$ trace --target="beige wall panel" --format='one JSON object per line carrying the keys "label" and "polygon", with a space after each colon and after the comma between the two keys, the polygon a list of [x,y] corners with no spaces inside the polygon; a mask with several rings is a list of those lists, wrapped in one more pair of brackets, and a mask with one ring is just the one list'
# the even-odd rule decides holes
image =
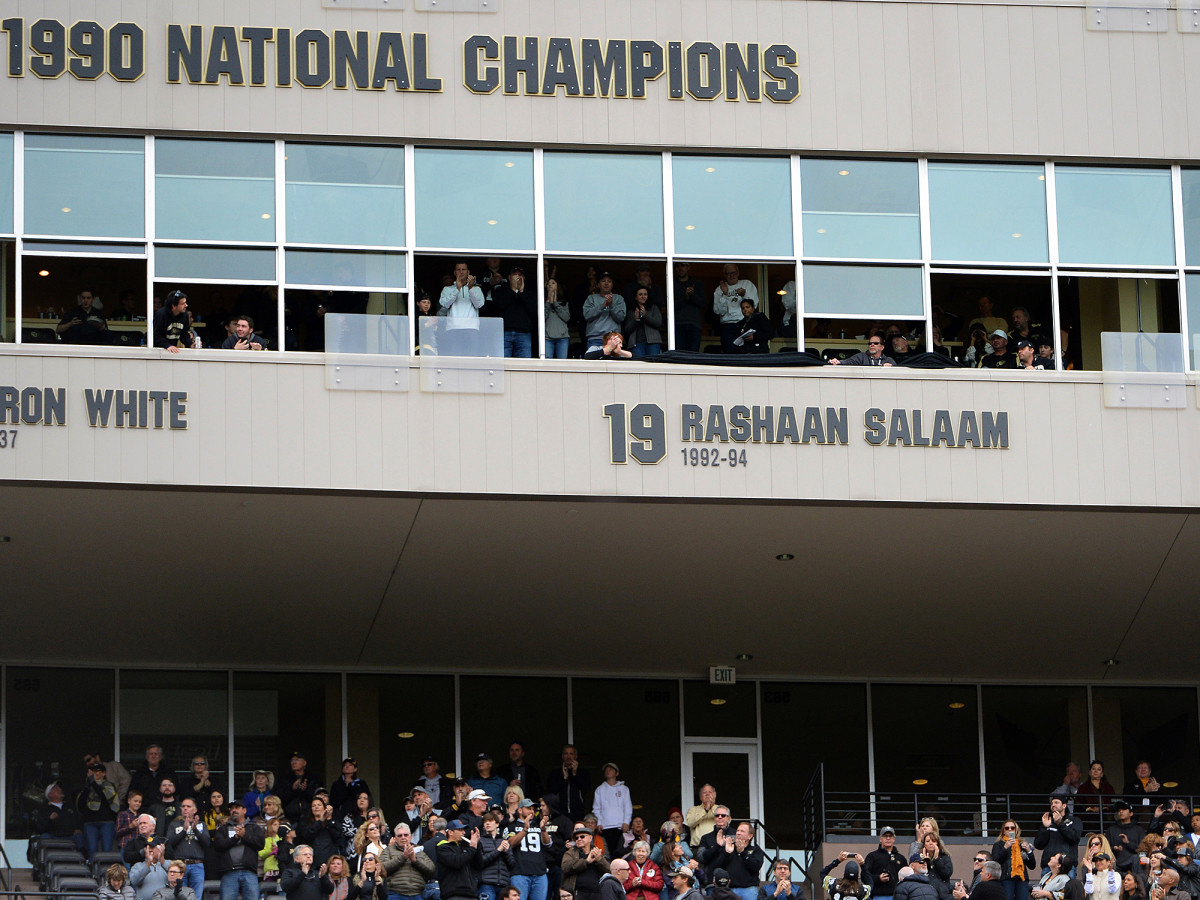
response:
{"label": "beige wall panel", "polygon": [[[1153,460],[1155,475],[1155,505],[1181,505],[1183,501],[1183,490],[1180,477],[1180,425],[1187,416],[1178,414],[1174,417],[1151,415],[1148,425],[1151,433],[1153,450]],[[1131,435],[1132,440],[1136,443],[1138,435]]]}
{"label": "beige wall panel", "polygon": [[1134,68],[1134,45],[1139,36],[1128,34],[1111,34],[1107,42],[1109,62],[1110,107],[1113,126],[1113,152],[1118,155],[1136,154],[1141,140],[1139,133],[1141,127],[1138,90]]}
{"label": "beige wall panel", "polygon": [[[460,490],[467,492],[481,492],[487,490],[487,457],[493,450],[484,417],[485,402],[493,397],[474,394],[462,394],[458,400],[459,425],[457,430],[459,445],[457,454],[459,467],[458,480]],[[509,456],[508,448],[502,445],[495,448],[495,452],[505,457]]]}
{"label": "beige wall panel", "polygon": [[[520,439],[525,447],[533,446],[535,441],[537,449],[536,473],[538,493],[561,493],[565,490],[567,465],[565,440],[566,422],[563,401],[563,376],[558,373],[547,373],[546,377],[537,380],[535,397],[534,434],[523,435]],[[524,460],[521,465],[532,466],[532,461]]]}
{"label": "beige wall panel", "polygon": [[1008,36],[1009,68],[1012,84],[1013,147],[1016,152],[1026,154],[1035,153],[1041,144],[1039,113],[1041,87],[1037,81],[1033,12],[1030,8],[1017,7],[1008,10]]}
{"label": "beige wall panel", "polygon": [[1038,123],[1039,149],[1049,155],[1062,153],[1064,145],[1063,118],[1063,96],[1058,35],[1060,21],[1057,10],[1037,7],[1027,10],[1032,23],[1033,53]]}
{"label": "beige wall panel", "polygon": [[886,97],[887,71],[886,67],[883,10],[884,4],[858,4],[857,36],[860,80],[861,140],[862,146],[886,146],[888,141],[888,123]]}
{"label": "beige wall panel", "polygon": [[[851,499],[867,500],[877,497],[884,490],[870,446],[864,440],[860,420],[854,434],[850,434],[846,457],[849,466],[847,496]],[[855,377],[845,381],[846,408],[864,411],[875,405],[871,374],[861,375],[855,373]]]}
{"label": "beige wall panel", "polygon": [[1131,450],[1123,439],[1127,431],[1125,419],[1129,415],[1129,410],[1117,409],[1102,418],[1102,460],[1105,503],[1124,505],[1133,503],[1131,485],[1132,474],[1129,470],[1131,462]]}
{"label": "beige wall panel", "polygon": [[1074,392],[1059,390],[1049,390],[1049,414],[1045,421],[1032,421],[1033,426],[1044,428],[1048,422],[1052,424],[1047,439],[1051,454],[1045,463],[1052,480],[1051,490],[1047,496],[1054,496],[1067,504],[1081,503],[1080,479],[1072,474],[1079,471],[1080,445],[1087,438],[1078,431]]}
{"label": "beige wall panel", "polygon": [[940,111],[937,104],[937,62],[934,56],[932,41],[934,11],[929,5],[915,4],[909,7],[908,27],[910,48],[910,69],[914,135],[914,141],[917,146],[936,146],[938,133]]}
{"label": "beige wall panel", "polygon": [[811,126],[810,146],[814,149],[839,149],[838,136],[836,132],[837,110],[837,67],[832,38],[833,4],[826,2],[804,3],[807,11],[806,30],[806,43],[796,47],[798,55],[806,53],[807,78],[801,74],[802,97],[794,103],[805,103],[809,111]]}
{"label": "beige wall panel", "polygon": [[[922,454],[926,472],[926,486],[928,499],[932,501],[947,501],[953,496],[951,472],[949,460],[931,452]],[[947,382],[940,380],[926,380],[923,385],[923,410],[949,409]]]}
{"label": "beige wall panel", "polygon": [[531,440],[534,436],[532,421],[536,413],[535,401],[536,389],[531,385],[520,386],[516,380],[509,384],[506,380],[505,396],[489,395],[483,398],[483,420],[487,451],[484,461],[487,486],[495,485],[498,492],[536,492],[536,484],[532,485],[522,476],[532,468],[536,472],[538,452],[532,442],[524,450],[518,446],[522,435]]}
{"label": "beige wall panel", "polygon": [[[1113,99],[1110,93],[1112,78],[1110,52],[1110,40],[1121,40],[1129,36],[1117,34],[1111,36],[1088,32],[1084,38],[1084,68],[1086,75],[1088,124],[1089,130],[1088,141],[1078,152],[1088,154],[1110,155],[1116,153],[1114,131],[1119,126],[1114,116]],[[1132,125],[1131,120],[1125,119],[1126,126]]]}
{"label": "beige wall panel", "polygon": [[1009,18],[1006,10],[985,6],[982,11],[986,44],[984,59],[988,100],[987,105],[989,150],[994,153],[1014,153],[1014,107],[1012,66],[1009,51]]}
{"label": "beige wall panel", "polygon": [[858,40],[859,32],[858,11],[856,5],[836,4],[832,4],[832,50],[834,55],[835,73],[834,94],[836,121],[836,147],[841,150],[857,150],[863,147],[863,131],[861,121],[863,113],[862,100],[864,89]]}
{"label": "beige wall panel", "polygon": [[[1013,447],[1018,451],[1014,456],[1015,462],[1006,460],[1006,474],[1013,465],[1021,465],[1025,471],[1028,497],[1041,497],[1054,496],[1055,480],[1053,447],[1035,446],[1026,438],[1022,438],[1020,447]],[[1021,389],[1020,394],[1024,401],[1019,410],[1013,409],[1021,415],[1020,434],[1027,435],[1036,432],[1044,432],[1048,423],[1054,423],[1055,433],[1062,427],[1052,416],[1049,384],[1030,384]],[[1014,414],[1010,412],[1010,428],[1014,427],[1011,419]]]}
{"label": "beige wall panel", "polygon": [[[202,483],[200,477],[202,456],[205,450],[203,441],[192,439],[184,432],[170,432],[169,423],[164,423],[163,432],[169,437],[170,445],[162,452],[152,449],[149,457],[152,473],[156,465],[162,464],[166,466],[166,475],[158,480],[164,483],[195,484]],[[185,392],[189,399],[203,396],[200,386],[200,379],[203,366],[195,363],[172,368],[166,390]],[[218,431],[224,428],[224,410],[215,410],[212,419],[219,422]],[[264,404],[269,408],[269,398],[264,398]],[[246,407],[246,411],[249,415],[253,411]]]}
{"label": "beige wall panel", "polygon": [[[779,34],[782,41],[788,43],[796,49],[801,63],[797,70],[800,78],[800,96],[790,104],[783,115],[768,110],[764,115],[765,120],[785,136],[785,146],[790,149],[812,148],[813,144],[813,127],[811,109],[813,70],[807,55],[808,3],[781,3],[782,24]],[[782,121],[782,126],[775,124]]]}
{"label": "beige wall panel", "polygon": [[[967,498],[967,502],[977,502],[983,499],[980,486],[980,473],[975,453],[967,454],[956,450],[949,453],[949,474],[954,498]],[[972,408],[974,394],[973,385],[960,382],[947,382],[947,409],[952,411]]]}
{"label": "beige wall panel", "polygon": [[908,7],[897,4],[883,4],[885,59],[888,74],[885,81],[889,147],[898,150],[910,150],[916,147],[913,125],[912,82],[909,67],[909,44],[907,36]]}
{"label": "beige wall panel", "polygon": [[413,370],[410,377],[416,381],[418,389],[413,391],[411,380],[409,393],[404,404],[397,404],[402,408],[406,408],[408,413],[405,424],[408,467],[406,480],[408,489],[417,491],[432,490],[437,484],[437,466],[433,451],[433,412],[435,395],[419,391],[419,371]]}
{"label": "beige wall panel", "polygon": [[[97,462],[94,452],[94,440],[93,429],[75,428],[68,430],[67,455],[67,470],[71,479],[86,482],[96,480]],[[98,383],[95,378],[96,360],[89,358],[75,358],[70,361],[68,380],[63,383],[82,384]],[[4,365],[0,363],[0,379],[6,384],[12,384]],[[11,474],[5,470],[2,456],[0,456],[0,477],[5,477]]]}
{"label": "beige wall panel", "polygon": [[1104,467],[1102,457],[1094,451],[1104,446],[1104,431],[1100,407],[1093,398],[1095,392],[1085,385],[1075,384],[1073,392],[1074,396],[1075,432],[1077,436],[1079,452],[1076,471],[1080,503],[1090,505],[1110,502],[1106,492]]}
{"label": "beige wall panel", "polygon": [[962,61],[960,57],[959,24],[958,6],[947,6],[936,10],[933,19],[933,38],[938,116],[938,146],[948,152],[961,151],[964,147],[962,76]]}
{"label": "beige wall panel", "polygon": [[[304,447],[305,427],[304,383],[306,371],[297,367],[279,367],[277,379],[277,398],[274,410],[275,428],[280,447],[278,477],[282,485],[301,485],[305,482],[304,455],[289,449]],[[389,451],[395,452],[393,447],[388,447]],[[402,485],[396,485],[396,489],[401,489]]]}
{"label": "beige wall panel", "polygon": [[1116,437],[1128,447],[1128,472],[1130,503],[1137,505],[1154,505],[1157,501],[1155,470],[1156,464],[1156,430],[1151,422],[1151,410],[1135,409],[1126,412],[1123,432]]}
{"label": "beige wall panel", "polygon": [[1089,137],[1088,111],[1088,89],[1085,63],[1084,42],[1089,35],[1079,26],[1076,11],[1071,9],[1057,9],[1056,13],[1058,21],[1056,32],[1058,41],[1056,51],[1059,70],[1061,121],[1063,136],[1063,154],[1083,153]]}
{"label": "beige wall panel", "polygon": [[958,34],[960,61],[960,87],[962,110],[963,148],[970,152],[983,152],[988,146],[988,89],[987,85],[983,9],[977,6],[960,6],[958,10]]}
{"label": "beige wall panel", "polygon": [[[1158,79],[1163,87],[1159,95],[1161,105],[1163,145],[1163,154],[1169,157],[1187,156],[1188,152],[1187,131],[1187,109],[1184,59],[1182,53],[1160,52],[1158,59]],[[1185,46],[1193,43],[1188,41]]]}

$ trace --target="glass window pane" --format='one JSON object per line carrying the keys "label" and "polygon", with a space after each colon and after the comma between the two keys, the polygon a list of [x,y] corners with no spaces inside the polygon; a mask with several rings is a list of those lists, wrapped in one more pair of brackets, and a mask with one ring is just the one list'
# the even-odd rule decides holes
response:
{"label": "glass window pane", "polygon": [[[679,752],[665,753],[663,748],[679,746],[679,711],[678,682],[665,680],[628,680],[573,678],[572,683],[572,705],[575,742],[579,749],[581,762],[590,768],[594,784],[599,784],[603,776],[600,766],[611,760],[620,768],[619,778],[629,786],[634,816],[642,818],[649,833],[656,836],[670,806],[688,807],[680,799],[681,774]],[[612,728],[609,717],[613,709],[621,709],[628,717],[628,721],[638,723],[636,728]],[[558,758],[552,751],[541,755],[552,762]]]}
{"label": "glass window pane", "polygon": [[823,160],[801,160],[804,243],[804,252],[807,257],[920,258],[920,230],[917,163],[900,161]]}
{"label": "glass window pane", "polygon": [[25,135],[24,228],[26,233],[78,236],[116,237],[143,237],[145,233],[145,183],[144,140],[137,138],[106,138],[65,135]]}
{"label": "glass window pane", "polygon": [[232,241],[271,241],[275,239],[274,144],[259,142],[160,139],[155,142],[156,235],[161,238]]}
{"label": "glass window pane", "polygon": [[[1135,766],[1143,759],[1151,764],[1153,776],[1166,787],[1172,797],[1194,795],[1200,786],[1200,732],[1197,721],[1196,688],[1107,688],[1095,687],[1092,694],[1096,757],[1104,762],[1106,778],[1112,783],[1117,793],[1129,794],[1136,779]],[[1135,813],[1143,823],[1153,815],[1152,809],[1143,809],[1140,802],[1135,805]]]}
{"label": "glass window pane", "polygon": [[[28,839],[43,805],[42,790],[54,780],[61,779],[69,798],[83,786],[83,754],[97,751],[105,763],[112,761],[114,748],[113,671],[102,669],[61,669],[8,666],[5,683],[7,758],[7,839]],[[47,716],[53,714],[53,727],[47,727]]]}
{"label": "glass window pane", "polygon": [[286,148],[286,191],[287,239],[292,242],[329,244],[404,245],[404,152],[402,147],[380,147],[290,144]]}
{"label": "glass window pane", "polygon": [[[294,822],[309,812],[310,797],[305,796],[304,787],[295,790],[290,760],[294,751],[304,754],[306,761],[304,772],[313,787],[327,784],[338,774],[341,755],[341,682],[337,674],[270,672],[233,674],[233,706],[235,745],[235,772],[233,791],[239,799],[248,791],[254,768],[265,768],[276,774],[273,792],[283,800],[286,813]],[[225,768],[226,760],[210,760],[210,769],[215,765]]]}
{"label": "glass window pane", "polygon": [[[137,770],[145,765],[147,747],[152,744],[160,744],[164,755],[159,771],[175,774],[177,790],[184,782],[177,773],[189,771],[192,757],[198,754],[207,757],[214,784],[227,786],[228,734],[228,679],[224,672],[192,672],[137,670],[122,670],[120,684],[121,760],[134,776],[134,787],[138,784]],[[155,796],[147,805],[159,799]]]}
{"label": "glass window pane", "polygon": [[1188,328],[1191,334],[1188,339],[1191,350],[1189,357],[1192,369],[1200,369],[1200,274],[1186,274],[1185,279],[1187,302]]}
{"label": "glass window pane", "polygon": [[1200,169],[1183,169],[1181,175],[1182,185],[1186,263],[1193,266],[1200,265]]}
{"label": "glass window pane", "polygon": [[[455,720],[453,676],[349,674],[347,678],[347,731],[350,753],[358,761],[359,775],[371,788],[373,798],[389,817],[397,817],[402,809],[404,799],[422,774],[422,761],[426,755],[433,755],[440,765],[439,774],[454,776]],[[334,767],[339,761],[336,754],[332,758]],[[336,777],[337,771],[326,777]]]}
{"label": "glass window pane", "polygon": [[533,157],[530,151],[508,151],[417,149],[416,154],[416,195],[417,243],[425,247],[495,250],[532,250],[534,246]]}
{"label": "glass window pane", "polygon": [[286,254],[287,282],[293,284],[392,288],[403,288],[405,284],[406,255],[399,253],[380,253],[364,251],[287,250]]}
{"label": "glass window pane", "polygon": [[14,201],[13,190],[14,168],[14,139],[12,134],[0,134],[0,232],[9,233],[14,231],[13,220],[13,208]]}
{"label": "glass window pane", "polygon": [[[460,702],[462,734],[462,778],[482,778],[475,759],[483,751],[493,757],[492,778],[499,780],[487,788],[490,797],[503,780],[497,773],[510,763],[509,748],[514,739],[524,743],[528,763],[537,769],[544,788],[548,767],[561,758],[561,748],[567,737],[567,683],[565,678],[461,676],[460,681]],[[586,754],[581,754],[580,766],[590,770],[593,786],[599,782],[600,748],[589,748]],[[537,702],[525,704],[497,702],[498,698],[519,698],[537,698]],[[503,802],[502,790],[494,802]]]}
{"label": "glass window pane", "polygon": [[1055,175],[1060,261],[1065,263],[1131,265],[1171,265],[1175,263],[1174,252],[1171,175],[1168,169],[1143,169],[1058,166]]}
{"label": "glass window pane", "polygon": [[816,265],[803,266],[806,316],[896,316],[919,317],[923,315],[922,283],[921,269],[912,267]]}
{"label": "glass window pane", "polygon": [[998,165],[967,163],[931,163],[929,168],[930,217],[932,256],[934,260],[1048,262],[1045,168],[1040,165]]}
{"label": "glass window pane", "polygon": [[735,256],[788,256],[792,255],[791,190],[790,161],[786,159],[677,156],[672,161],[675,242],[677,255],[712,254]]}
{"label": "glass window pane", "polygon": [[187,278],[255,281],[271,281],[275,280],[276,252],[270,249],[158,246],[155,250],[155,278]]}
{"label": "glass window pane", "polygon": [[[990,792],[1009,793],[1028,793],[1035,790],[1044,792],[1061,783],[1066,763],[1073,760],[1086,765],[1088,749],[1087,691],[1081,687],[1058,686],[1051,688],[1016,686],[984,685],[983,690],[983,726],[987,783]],[[1019,821],[1023,829],[1036,826],[1036,822]]]}
{"label": "glass window pane", "polygon": [[23,251],[27,253],[102,254],[116,254],[145,256],[146,248],[145,244],[138,244],[54,241],[43,241],[29,240],[24,242]]}
{"label": "glass window pane", "polygon": [[547,153],[543,156],[546,200],[546,241],[548,250],[664,253],[662,177],[662,156],[586,153]]}
{"label": "glass window pane", "polygon": [[[829,684],[762,683],[762,731],[763,783],[773,787],[764,793],[765,821],[770,822],[771,835],[785,846],[801,846],[803,820],[794,812],[802,808],[804,795],[818,764],[824,763],[825,789],[831,792],[866,792],[869,787],[868,741],[866,718],[866,689],[864,684]],[[836,743],[837,753],[828,752]]]}
{"label": "glass window pane", "polygon": [[754,682],[739,682],[732,685],[713,685],[706,682],[687,681],[684,686],[684,710],[685,732],[690,737],[753,737],[757,735],[756,689]]}

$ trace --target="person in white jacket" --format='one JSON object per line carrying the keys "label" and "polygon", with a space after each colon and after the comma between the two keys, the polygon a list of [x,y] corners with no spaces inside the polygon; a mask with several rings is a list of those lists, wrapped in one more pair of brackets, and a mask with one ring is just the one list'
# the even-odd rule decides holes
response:
{"label": "person in white jacket", "polygon": [[603,766],[604,781],[595,789],[593,803],[593,813],[596,817],[608,853],[611,859],[620,859],[625,855],[624,840],[624,833],[628,831],[633,809],[629,790],[623,781],[618,781],[619,769],[615,763],[609,762]]}
{"label": "person in white jacket", "polygon": [[1085,881],[1085,893],[1096,900],[1118,900],[1122,891],[1122,878],[1112,867],[1112,861],[1109,854],[1102,852],[1097,854],[1092,858],[1091,865],[1083,864],[1087,869]]}

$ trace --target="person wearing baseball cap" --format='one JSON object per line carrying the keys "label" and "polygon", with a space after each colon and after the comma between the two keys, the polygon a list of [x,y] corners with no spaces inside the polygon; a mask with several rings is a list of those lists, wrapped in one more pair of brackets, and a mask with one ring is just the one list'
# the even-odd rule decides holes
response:
{"label": "person wearing baseball cap", "polygon": [[[487,752],[482,752],[477,755],[475,762],[477,773],[467,779],[469,784],[473,791],[482,791],[491,803],[502,803],[507,784],[495,771],[492,757]],[[509,327],[506,323],[506,332]],[[506,336],[506,349],[508,345]]]}
{"label": "person wearing baseball cap", "polygon": [[878,848],[866,855],[863,865],[864,870],[870,875],[873,883],[872,896],[877,897],[892,897],[899,882],[899,870],[907,864],[904,856],[895,848],[896,832],[890,825],[880,829]]}
{"label": "person wearing baseball cap", "polygon": [[342,762],[342,775],[332,786],[330,790],[330,804],[334,809],[334,813],[338,818],[355,815],[357,797],[361,794],[371,795],[371,791],[366,782],[357,776],[358,768],[356,759],[352,757],[346,757]]}
{"label": "person wearing baseball cap", "polygon": [[[865,875],[868,880],[864,882],[864,873],[862,869],[865,859],[859,854],[841,850],[838,856],[821,870],[822,883],[829,900],[851,900],[865,898],[871,891],[870,875]],[[837,879],[832,873],[835,868],[844,863],[843,877]]]}
{"label": "person wearing baseball cap", "polygon": [[994,329],[988,337],[994,352],[985,356],[979,364],[979,368],[1014,368],[1018,365],[1015,355],[1008,350],[1008,334],[1003,329]]}
{"label": "person wearing baseball cap", "polygon": [[678,894],[676,900],[700,900],[703,896],[696,886],[696,876],[692,869],[686,866],[681,866],[667,873],[668,880]]}
{"label": "person wearing baseball cap", "polygon": [[483,868],[482,851],[479,846],[480,834],[478,830],[472,831],[468,839],[467,834],[467,824],[461,819],[453,819],[446,824],[446,838],[438,842],[436,850],[437,874],[441,898],[448,900],[459,898],[463,900],[478,900],[478,872]]}

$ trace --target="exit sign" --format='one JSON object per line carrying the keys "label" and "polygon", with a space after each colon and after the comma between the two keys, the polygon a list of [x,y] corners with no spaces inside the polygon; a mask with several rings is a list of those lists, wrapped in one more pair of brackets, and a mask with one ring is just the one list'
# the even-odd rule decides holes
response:
{"label": "exit sign", "polygon": [[732,684],[736,683],[736,669],[732,666],[715,666],[710,668],[710,684]]}

